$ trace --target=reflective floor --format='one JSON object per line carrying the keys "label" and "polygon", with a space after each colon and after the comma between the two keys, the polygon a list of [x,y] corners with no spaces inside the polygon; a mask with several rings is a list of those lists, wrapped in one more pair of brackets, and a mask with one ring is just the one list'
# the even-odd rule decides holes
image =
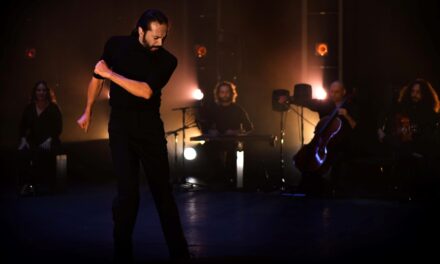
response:
{"label": "reflective floor", "polygon": [[[394,262],[413,258],[419,262],[433,257],[437,258],[438,220],[436,216],[439,206],[433,201],[405,201],[390,199],[366,199],[356,198],[334,199],[300,198],[275,192],[267,192],[228,190],[199,190],[177,189],[175,195],[191,251],[194,257],[191,263],[306,263],[335,262],[358,263],[364,261],[376,261],[380,263],[387,259]],[[110,263],[112,259],[112,234],[111,203],[115,190],[115,184],[108,183],[99,185],[81,184],[70,186],[61,194],[20,197],[13,192],[2,192],[2,231],[1,240],[4,251],[2,263],[45,263],[49,262],[66,263]],[[141,205],[134,236],[135,258],[138,263],[168,263],[168,254],[152,199],[147,187],[143,186]]]}

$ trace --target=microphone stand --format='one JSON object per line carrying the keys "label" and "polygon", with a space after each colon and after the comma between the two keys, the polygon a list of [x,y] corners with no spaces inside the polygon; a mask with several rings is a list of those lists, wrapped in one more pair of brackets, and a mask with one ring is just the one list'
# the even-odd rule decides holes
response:
{"label": "microphone stand", "polygon": [[[177,137],[178,135],[178,131],[180,131],[180,129],[177,129],[172,131],[166,132],[166,137],[170,135],[174,135],[174,170],[175,174],[177,172],[178,160],[177,149],[178,141]],[[178,183],[179,181],[178,177],[173,177],[173,184]]]}
{"label": "microphone stand", "polygon": [[300,123],[301,139],[301,147],[305,146],[304,145],[304,108],[302,105],[300,108]]}
{"label": "microphone stand", "polygon": [[[299,102],[300,108],[299,114],[298,111],[294,111],[300,118],[300,129],[301,143],[301,147],[305,146],[304,145],[304,107],[300,102],[302,101],[296,100],[295,100],[293,96],[291,97],[290,97],[287,103],[289,105],[294,104],[298,104]],[[290,106],[289,109],[294,110]]]}
{"label": "microphone stand", "polygon": [[[289,110],[285,111],[280,112],[281,116],[280,127],[280,165],[281,187],[281,191],[283,192],[287,191],[287,187],[286,189],[287,184],[286,180],[284,177],[285,168],[286,164],[285,163],[283,149],[285,133],[285,120],[287,113]],[[295,111],[295,113],[299,115],[300,119],[300,125],[301,143],[301,147],[305,146],[304,145],[304,108],[301,104],[300,111],[300,112]],[[288,105],[294,104],[295,101],[292,96],[286,103]],[[290,111],[291,110],[293,109],[289,107]]]}
{"label": "microphone stand", "polygon": [[184,153],[185,149],[186,129],[185,125],[186,123],[185,116],[186,118],[186,110],[189,108],[183,108],[181,109],[182,113],[182,129],[183,127],[182,134],[182,154],[181,152],[182,158],[182,178],[180,179],[180,183],[186,183],[186,177],[185,160]]}
{"label": "microphone stand", "polygon": [[[187,129],[195,126],[186,126],[186,113],[188,109],[195,108],[194,106],[188,106],[186,107],[173,108],[172,110],[175,111],[182,111],[182,127],[178,130],[182,130],[182,151],[181,155],[182,163],[182,174],[183,176],[178,179],[178,183],[184,183],[186,182],[185,169],[185,160],[184,153],[185,149],[186,129]],[[177,162],[177,154],[175,157],[175,161]]]}
{"label": "microphone stand", "polygon": [[285,113],[284,111],[279,114],[281,114],[280,127],[280,154],[279,152],[280,158],[280,168],[281,186],[281,190],[284,191],[285,189],[285,185],[284,172],[285,164],[283,150],[284,141],[285,131],[285,124],[284,119]]}

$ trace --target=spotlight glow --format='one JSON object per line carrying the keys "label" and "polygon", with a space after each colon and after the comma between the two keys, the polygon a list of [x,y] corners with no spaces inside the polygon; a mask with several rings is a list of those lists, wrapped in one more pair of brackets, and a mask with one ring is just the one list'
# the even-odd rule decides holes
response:
{"label": "spotlight glow", "polygon": [[198,184],[198,182],[196,178],[192,177],[187,177],[186,180],[187,183],[194,184]]}
{"label": "spotlight glow", "polygon": [[34,59],[36,56],[36,52],[37,52],[35,48],[28,48],[27,50],[26,48],[25,54],[28,59]]}
{"label": "spotlight glow", "polygon": [[202,100],[204,96],[203,92],[199,89],[197,87],[194,91],[193,89],[192,95],[193,99],[198,100]]}
{"label": "spotlight glow", "polygon": [[207,47],[203,45],[200,44],[196,44],[194,48],[195,54],[197,57],[197,58],[201,59],[205,57],[207,54]]}
{"label": "spotlight glow", "polygon": [[328,54],[328,47],[327,43],[316,43],[315,48],[315,53],[317,56],[321,56],[321,57],[329,55]]}
{"label": "spotlight glow", "polygon": [[318,86],[313,90],[315,91],[313,91],[315,95],[314,96],[316,99],[321,100],[325,100],[327,97],[327,93],[323,87],[322,86]]}
{"label": "spotlight glow", "polygon": [[184,156],[186,160],[193,160],[197,157],[197,153],[195,149],[190,147],[189,148],[185,148],[184,152]]}
{"label": "spotlight glow", "polygon": [[238,188],[242,188],[243,186],[243,179],[244,161],[244,152],[242,151],[238,151],[236,152],[237,156],[236,163],[237,172],[236,187]]}

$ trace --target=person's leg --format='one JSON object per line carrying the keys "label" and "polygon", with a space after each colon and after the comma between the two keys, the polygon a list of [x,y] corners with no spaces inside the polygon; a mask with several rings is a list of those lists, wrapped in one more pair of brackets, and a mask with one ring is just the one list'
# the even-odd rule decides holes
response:
{"label": "person's leg", "polygon": [[41,193],[49,193],[54,191],[56,174],[56,157],[54,152],[39,149],[34,152],[34,166],[35,170],[36,182],[38,185],[37,191]]}
{"label": "person's leg", "polygon": [[181,223],[178,209],[172,192],[172,188],[170,182],[168,156],[166,146],[166,142],[164,139],[160,139],[156,142],[149,140],[140,144],[138,149],[148,182],[159,216],[165,238],[169,249],[171,259],[188,259],[190,256],[187,243],[184,234]]}
{"label": "person's leg", "polygon": [[113,213],[114,231],[113,229],[115,262],[128,262],[133,261],[132,235],[136,220],[139,204],[139,160],[137,154],[133,150],[128,137],[114,133],[110,133],[110,145],[113,164],[118,183],[117,195],[113,202]]}
{"label": "person's leg", "polygon": [[213,185],[217,185],[222,180],[223,172],[223,152],[221,151],[219,142],[213,141],[211,142],[207,142],[203,145],[204,151],[206,155],[206,160],[205,167],[204,171],[206,179],[209,183]]}
{"label": "person's leg", "polygon": [[44,159],[40,149],[37,147],[32,150],[31,171],[32,169],[32,182],[36,189],[36,191],[41,191],[41,185],[43,181],[44,175]]}
{"label": "person's leg", "polygon": [[302,193],[308,196],[313,196],[317,194],[317,191],[320,180],[320,175],[313,173],[309,172],[305,172],[301,174],[301,180],[299,185],[298,188],[299,193]]}
{"label": "person's leg", "polygon": [[336,154],[332,164],[328,190],[324,190],[329,192],[330,195],[341,197],[339,196],[345,196],[347,193],[346,186],[347,188],[348,170],[349,165],[348,160],[348,155],[342,152],[336,153]]}
{"label": "person's leg", "polygon": [[17,174],[18,179],[17,180],[21,195],[26,195],[30,194],[31,188],[30,186],[34,183],[32,181],[31,160],[31,151],[28,149],[25,149],[18,151],[17,158],[17,162],[18,170]]}
{"label": "person's leg", "polygon": [[411,176],[414,171],[414,161],[411,154],[412,151],[411,144],[402,144],[399,148],[398,156],[398,160],[396,165],[396,176],[395,174],[397,185],[399,199],[406,200],[411,198],[412,192]]}
{"label": "person's leg", "polygon": [[57,190],[57,154],[59,150],[58,148],[52,147],[50,152],[47,154],[49,154],[48,161],[48,174],[49,180],[48,178],[49,188],[49,192],[54,194]]}
{"label": "person's leg", "polygon": [[396,184],[396,188],[398,192],[399,199],[401,199],[405,200],[409,198],[411,194],[411,186],[410,182],[411,178],[411,175],[413,171],[413,165],[410,158],[406,156],[400,156],[397,162],[395,172]]}

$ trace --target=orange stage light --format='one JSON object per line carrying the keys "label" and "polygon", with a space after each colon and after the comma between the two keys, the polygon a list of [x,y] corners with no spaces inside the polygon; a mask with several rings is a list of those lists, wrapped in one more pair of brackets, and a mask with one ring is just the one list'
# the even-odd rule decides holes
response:
{"label": "orange stage light", "polygon": [[327,43],[317,43],[315,46],[315,54],[322,57],[328,55],[328,51],[329,52]]}
{"label": "orange stage light", "polygon": [[195,47],[195,54],[199,59],[204,58],[207,54],[207,50],[206,46],[197,44]]}
{"label": "orange stage light", "polygon": [[28,48],[27,50],[26,48],[25,54],[28,59],[34,59],[36,56],[36,49],[34,48]]}

